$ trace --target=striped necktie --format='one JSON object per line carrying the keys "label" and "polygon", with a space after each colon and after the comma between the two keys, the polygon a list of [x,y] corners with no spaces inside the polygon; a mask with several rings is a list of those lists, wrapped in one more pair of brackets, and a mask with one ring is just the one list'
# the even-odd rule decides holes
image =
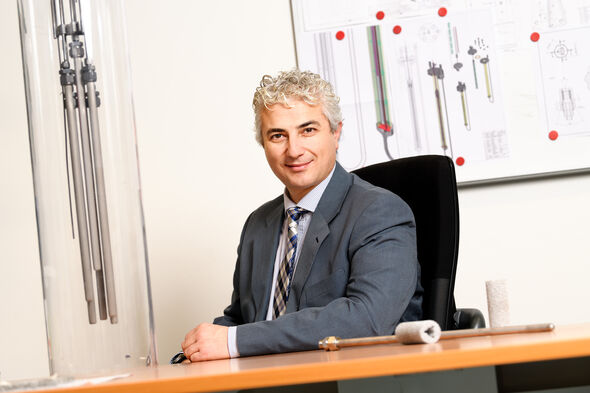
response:
{"label": "striped necktie", "polygon": [[293,277],[294,267],[297,245],[297,227],[298,221],[307,211],[299,207],[287,208],[288,230],[288,250],[281,264],[278,275],[275,288],[273,306],[273,320],[284,314],[286,310],[286,305],[289,295],[292,277]]}

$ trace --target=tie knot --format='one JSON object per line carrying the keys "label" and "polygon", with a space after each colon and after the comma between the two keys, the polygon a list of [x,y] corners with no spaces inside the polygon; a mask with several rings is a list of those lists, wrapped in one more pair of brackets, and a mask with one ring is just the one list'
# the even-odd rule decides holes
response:
{"label": "tie knot", "polygon": [[307,212],[307,210],[297,206],[295,206],[287,209],[287,213],[290,218],[292,221],[297,222],[301,217],[301,216]]}

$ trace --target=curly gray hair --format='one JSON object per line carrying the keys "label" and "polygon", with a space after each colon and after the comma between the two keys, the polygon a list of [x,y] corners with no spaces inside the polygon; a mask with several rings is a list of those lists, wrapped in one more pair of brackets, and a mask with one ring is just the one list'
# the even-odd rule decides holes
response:
{"label": "curly gray hair", "polygon": [[340,98],[336,96],[330,83],[324,80],[317,74],[307,71],[302,71],[295,69],[291,71],[280,72],[276,78],[268,75],[263,76],[259,86],[255,92],[252,103],[255,114],[255,129],[256,139],[259,144],[263,145],[261,130],[261,116],[263,109],[267,109],[273,105],[279,103],[289,107],[288,98],[298,98],[310,105],[322,105],[322,111],[329,121],[332,132],[334,132],[342,120],[342,114],[339,104]]}

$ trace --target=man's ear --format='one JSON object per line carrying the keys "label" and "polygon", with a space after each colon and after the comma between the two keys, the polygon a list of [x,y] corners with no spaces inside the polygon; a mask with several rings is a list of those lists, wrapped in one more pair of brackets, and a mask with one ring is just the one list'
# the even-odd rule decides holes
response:
{"label": "man's ear", "polygon": [[337,147],[338,149],[338,144],[341,134],[343,123],[341,122],[339,122],[336,128],[333,132],[334,137],[336,140]]}

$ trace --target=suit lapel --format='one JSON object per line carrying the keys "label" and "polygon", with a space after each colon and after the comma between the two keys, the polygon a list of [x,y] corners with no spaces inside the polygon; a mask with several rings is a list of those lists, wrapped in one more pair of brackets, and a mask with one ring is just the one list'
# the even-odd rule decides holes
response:
{"label": "suit lapel", "polygon": [[330,233],[329,224],[340,210],[352,183],[352,176],[341,167],[339,163],[336,163],[336,169],[314,212],[307,231],[296,269],[287,306],[287,312],[292,312],[296,311],[303,288],[306,282],[316,257],[317,253],[323,242]]}
{"label": "suit lapel", "polygon": [[279,202],[274,206],[269,214],[266,218],[265,225],[261,230],[259,241],[254,245],[253,266],[253,272],[251,278],[251,287],[255,290],[252,295],[255,306],[255,320],[260,321],[265,320],[269,305],[269,295],[271,290],[273,269],[284,215],[283,200],[282,196],[276,200]]}

